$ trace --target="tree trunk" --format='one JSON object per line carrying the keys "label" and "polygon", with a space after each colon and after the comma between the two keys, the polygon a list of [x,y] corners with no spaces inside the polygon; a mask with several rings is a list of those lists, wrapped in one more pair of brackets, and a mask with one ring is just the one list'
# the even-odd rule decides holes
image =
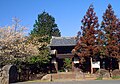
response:
{"label": "tree trunk", "polygon": [[93,74],[92,62],[92,57],[90,57],[91,67],[91,74]]}

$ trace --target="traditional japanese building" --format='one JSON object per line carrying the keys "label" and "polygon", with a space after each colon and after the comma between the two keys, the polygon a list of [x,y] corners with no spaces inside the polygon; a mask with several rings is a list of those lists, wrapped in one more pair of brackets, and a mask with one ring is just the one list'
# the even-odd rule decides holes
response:
{"label": "traditional japanese building", "polygon": [[50,45],[51,55],[52,56],[51,63],[53,64],[52,68],[54,65],[56,70],[58,73],[58,69],[59,70],[63,67],[63,63],[64,65],[63,59],[68,58],[70,58],[72,61],[71,65],[72,63],[72,69],[74,69],[74,63],[78,63],[77,62],[79,63],[79,58],[77,61],[77,58],[75,62],[76,55],[75,57],[74,53],[73,55],[71,51],[72,51],[72,48],[73,50],[76,44],[76,39],[73,37],[52,37],[51,41],[49,47]]}

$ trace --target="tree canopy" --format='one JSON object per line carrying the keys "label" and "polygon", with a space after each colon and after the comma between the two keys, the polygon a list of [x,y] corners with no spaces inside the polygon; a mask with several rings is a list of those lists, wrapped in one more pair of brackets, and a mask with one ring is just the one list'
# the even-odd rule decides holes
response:
{"label": "tree canopy", "polygon": [[6,63],[11,63],[16,60],[19,59],[21,59],[22,61],[26,60],[24,59],[30,56],[39,54],[38,53],[38,50],[36,46],[31,43],[27,43],[28,36],[27,38],[25,35],[25,33],[26,27],[22,26],[15,26],[14,24],[11,26],[0,27],[0,59],[1,57],[0,61],[1,63],[5,63],[8,64]]}
{"label": "tree canopy", "polygon": [[[78,38],[79,38],[78,41],[78,42],[74,50],[77,54],[79,56],[85,57],[85,56],[89,57],[93,57],[94,56],[98,53],[98,48],[97,44],[96,40],[97,42],[98,28],[99,26],[98,21],[98,17],[97,17],[95,12],[94,11],[93,5],[90,5],[89,9],[87,10],[86,14],[82,20],[81,23],[82,21],[82,27],[81,25],[82,33],[78,33]],[[83,34],[81,35],[79,35],[79,34]]]}
{"label": "tree canopy", "polygon": [[94,13],[94,9],[92,5],[91,4],[89,8],[86,13],[86,14],[81,22],[82,22],[81,30],[82,28],[82,33],[79,32],[77,37],[77,41],[78,41],[76,46],[73,50],[73,52],[77,53],[79,57],[80,56],[86,56],[91,57],[96,55],[101,56],[113,57],[118,58],[120,57],[120,27],[120,21],[116,16],[115,14],[114,16],[114,10],[113,12],[112,7],[109,3],[108,7],[103,15],[103,22],[102,20],[101,25],[99,29],[98,18],[98,16],[97,18],[95,11]]}
{"label": "tree canopy", "polygon": [[61,36],[60,30],[58,28],[57,24],[55,22],[55,18],[48,14],[49,13],[44,12],[38,15],[38,19],[36,21],[35,19],[35,24],[32,26],[34,27],[30,34],[30,39],[28,40],[38,47],[39,53],[39,55],[35,56],[34,56],[31,58],[30,58],[29,62],[38,63],[44,63],[42,64],[47,63],[49,63],[49,59],[50,57],[48,45],[52,36],[59,36],[57,37]]}
{"label": "tree canopy", "polygon": [[120,56],[119,52],[120,54],[119,42],[120,36],[119,31],[120,31],[119,27],[119,23],[120,21],[119,20],[114,13],[114,12],[111,5],[109,3],[108,7],[103,15],[103,20],[101,24],[101,31],[103,31],[104,46],[103,44],[104,47],[105,45],[105,51],[104,51],[106,56],[111,57],[115,57],[116,58],[120,57]]}
{"label": "tree canopy", "polygon": [[35,21],[34,28],[31,32],[31,35],[40,36],[44,36],[48,35],[49,37],[56,36],[61,36],[60,30],[58,28],[57,24],[55,22],[55,18],[48,14],[49,13],[44,12],[38,15],[38,19],[36,20]]}

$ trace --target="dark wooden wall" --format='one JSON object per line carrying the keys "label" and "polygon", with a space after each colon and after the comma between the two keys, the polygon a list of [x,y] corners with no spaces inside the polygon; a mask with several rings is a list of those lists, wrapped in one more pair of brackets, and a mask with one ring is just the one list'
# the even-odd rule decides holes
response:
{"label": "dark wooden wall", "polygon": [[57,49],[55,50],[57,50],[57,54],[64,54],[71,53],[72,49],[74,49],[74,46],[51,46],[51,50]]}

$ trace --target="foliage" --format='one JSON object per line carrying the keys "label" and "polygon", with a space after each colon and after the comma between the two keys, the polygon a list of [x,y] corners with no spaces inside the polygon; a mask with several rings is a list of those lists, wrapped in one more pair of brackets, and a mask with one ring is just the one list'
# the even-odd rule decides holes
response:
{"label": "foliage", "polygon": [[70,70],[72,67],[71,62],[72,64],[72,60],[69,58],[65,58],[64,61],[64,66],[63,67],[68,70]]}
{"label": "foliage", "polygon": [[86,14],[82,20],[82,22],[81,20],[82,24],[81,28],[82,30],[82,35],[79,34],[81,34],[79,31],[78,35],[78,39],[79,38],[76,46],[73,51],[73,52],[77,53],[78,56],[81,56],[86,57],[84,56],[92,57],[97,56],[95,55],[99,53],[99,49],[100,49],[98,45],[97,46],[98,42],[97,43],[98,38],[97,37],[99,32],[98,28],[99,26],[98,21],[98,17],[97,17],[95,12],[94,11],[93,5],[90,5],[89,9],[87,10]]}
{"label": "foliage", "polygon": [[112,79],[120,79],[120,76],[112,76]]}
{"label": "foliage", "polygon": [[38,63],[43,64],[45,64],[49,62],[50,57],[48,52],[47,49],[45,50],[40,51],[39,55],[30,57],[27,59],[27,62],[30,64]]}
{"label": "foliage", "polygon": [[116,58],[119,60],[120,56],[120,21],[116,16],[115,14],[114,16],[114,12],[111,5],[109,3],[108,7],[103,15],[103,20],[99,29],[98,19],[95,15],[97,14],[95,12],[94,14],[94,9],[92,5],[91,4],[87,12],[86,13],[86,14],[81,22],[82,22],[82,27],[81,25],[82,33],[80,32],[78,32],[77,40],[77,44],[73,50],[71,51],[74,53],[78,55],[78,56],[85,57],[85,56],[95,58],[96,60],[93,59],[93,61],[96,61],[98,57],[99,58],[107,58],[110,64],[107,64],[110,66],[106,66],[107,69],[111,69],[112,67],[112,65],[116,64],[112,62],[114,62],[113,59]]}
{"label": "foliage", "polygon": [[19,58],[20,60],[21,58],[23,62],[24,61],[26,57],[33,56],[31,55],[36,55],[38,54],[38,50],[37,47],[30,43],[28,45],[27,40],[29,38],[24,36],[25,34],[26,27],[21,26],[17,27],[14,25],[10,26],[8,26],[2,27],[0,29],[0,56],[1,60],[0,58],[1,63],[5,63],[5,64],[7,63],[11,63],[15,60]]}
{"label": "foliage", "polygon": [[103,37],[104,41],[105,51],[104,51],[106,56],[110,57],[114,57],[119,58],[120,57],[119,50],[120,49],[119,46],[120,42],[119,44],[120,35],[118,34],[120,34],[119,30],[120,32],[119,28],[120,29],[119,25],[119,21],[115,15],[114,14],[114,10],[113,12],[112,7],[109,3],[108,7],[103,15],[103,20],[101,24],[101,30],[104,32]]}
{"label": "foliage", "polygon": [[50,58],[48,45],[52,36],[61,36],[61,35],[56,23],[55,22],[55,18],[48,14],[49,13],[44,12],[38,15],[38,19],[36,20],[34,25],[34,29],[31,31],[30,36],[29,42],[31,42],[38,47],[39,53],[39,55],[31,57],[30,59],[29,57],[29,62],[33,63],[37,63],[35,62],[43,64],[49,63],[49,60]]}
{"label": "foliage", "polygon": [[55,18],[48,14],[49,13],[44,12],[38,15],[38,19],[35,21],[34,28],[31,32],[31,35],[34,36],[46,36],[46,35],[50,37],[51,38],[53,36],[61,36],[61,35],[56,23],[55,22]]}
{"label": "foliage", "polygon": [[40,64],[44,63],[48,63],[50,58],[49,52],[49,48],[47,47],[48,43],[47,44],[46,39],[49,37],[47,36],[44,36],[40,37],[30,37],[28,41],[28,43],[32,43],[34,45],[38,48],[38,55],[35,55],[31,57],[27,58],[27,63],[28,61],[31,65],[32,62],[32,64],[37,63],[42,63]]}
{"label": "foliage", "polygon": [[101,76],[99,77],[97,77],[96,80],[102,80],[104,78]]}

